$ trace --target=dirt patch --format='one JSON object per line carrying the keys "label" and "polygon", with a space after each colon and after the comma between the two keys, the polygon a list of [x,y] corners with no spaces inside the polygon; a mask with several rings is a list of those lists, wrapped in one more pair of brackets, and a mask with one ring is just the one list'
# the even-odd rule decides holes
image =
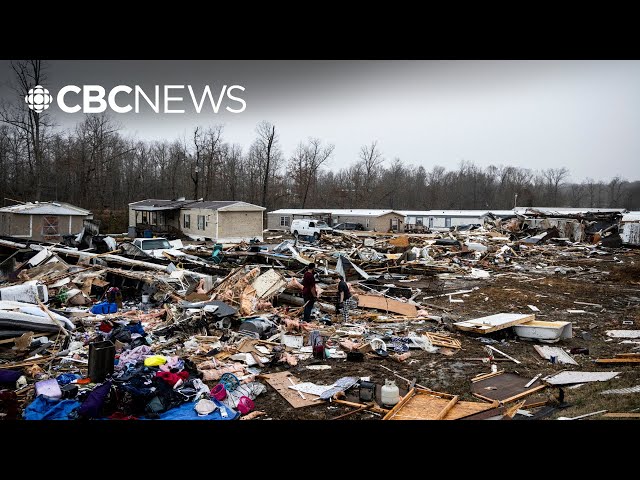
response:
{"label": "dirt patch", "polygon": [[[559,320],[572,322],[574,337],[553,345],[567,350],[578,347],[587,348],[590,353],[573,355],[579,366],[553,364],[539,356],[533,347],[534,343],[517,338],[511,328],[484,336],[461,332],[449,327],[449,333],[461,342],[462,348],[451,356],[411,349],[411,358],[400,365],[387,358],[366,358],[360,363],[340,359],[306,360],[289,370],[301,380],[328,385],[345,376],[368,377],[379,385],[394,375],[380,366],[390,368],[399,375],[434,390],[459,395],[461,400],[478,400],[470,394],[471,379],[476,375],[491,372],[490,364],[468,359],[488,357],[482,337],[497,341],[492,345],[518,360],[520,364],[507,361],[496,362],[499,369],[531,378],[540,373],[545,376],[565,370],[600,371],[621,371],[617,379],[585,385],[575,389],[563,388],[564,401],[571,406],[553,413],[548,418],[571,417],[600,410],[627,412],[639,407],[638,394],[614,395],[600,395],[603,390],[640,385],[640,366],[629,365],[601,366],[594,363],[597,358],[609,358],[618,353],[638,352],[639,343],[623,343],[621,339],[610,339],[605,332],[609,329],[640,329],[640,252],[624,253],[624,265],[597,259],[583,259],[576,274],[541,275],[534,279],[524,280],[511,276],[493,276],[486,280],[448,279],[443,289],[447,292],[463,289],[472,290],[469,294],[453,296],[463,303],[450,303],[448,296],[425,300],[435,308],[427,308],[431,314],[442,317],[442,321],[419,319],[408,320],[402,325],[375,325],[378,330],[394,336],[403,331],[443,331],[445,323],[499,313],[534,313],[527,305],[539,307],[536,317],[541,320]],[[256,399],[256,408],[268,412],[264,418],[279,419],[331,419],[354,409],[333,403],[298,409],[294,409],[269,386],[268,392]],[[559,391],[558,387],[549,387],[529,397],[529,401],[549,401],[550,405],[558,403]],[[366,412],[358,412],[343,419],[348,420],[379,420],[381,416]],[[333,367],[328,370],[308,370],[306,365],[325,364]],[[399,387],[408,388],[407,382],[396,378]],[[281,371],[285,367],[279,366],[263,372]],[[623,320],[634,321],[634,325],[623,325]],[[582,310],[586,313],[571,313],[567,310]]]}

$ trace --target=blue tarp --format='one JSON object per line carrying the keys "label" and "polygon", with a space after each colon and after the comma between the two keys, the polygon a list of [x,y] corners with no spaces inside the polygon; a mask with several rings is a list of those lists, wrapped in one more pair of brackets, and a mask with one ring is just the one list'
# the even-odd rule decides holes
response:
{"label": "blue tarp", "polygon": [[159,420],[233,420],[240,416],[240,414],[229,408],[217,400],[212,399],[216,405],[225,409],[228,415],[226,418],[221,416],[219,409],[217,409],[211,414],[204,416],[199,416],[194,408],[197,402],[189,402],[167,411],[161,414]]}
{"label": "blue tarp", "polygon": [[40,395],[24,410],[23,417],[27,420],[68,420],[69,414],[81,405],[81,403],[73,400],[54,400]]}

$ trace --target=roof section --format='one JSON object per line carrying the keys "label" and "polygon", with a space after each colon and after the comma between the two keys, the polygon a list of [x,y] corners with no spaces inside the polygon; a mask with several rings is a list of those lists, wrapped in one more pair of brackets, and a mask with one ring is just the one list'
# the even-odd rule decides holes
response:
{"label": "roof section", "polygon": [[514,209],[518,214],[529,214],[540,213],[548,216],[557,215],[578,215],[590,213],[622,213],[627,210],[624,208],[567,208],[545,207],[518,207]]}
{"label": "roof section", "polygon": [[281,209],[269,212],[270,214],[291,215],[312,215],[329,214],[337,216],[368,216],[377,217],[391,213],[396,213],[403,216],[406,214],[402,211],[386,209]]}
{"label": "roof section", "polygon": [[16,205],[0,208],[0,212],[29,215],[59,215],[82,216],[91,215],[90,211],[62,202],[31,202],[24,204]]}
{"label": "roof section", "polygon": [[264,210],[264,207],[259,206],[239,201],[212,201],[190,200],[173,200],[151,199],[147,199],[136,202],[129,203],[130,208],[134,210],[149,211],[155,211],[176,210],[186,208],[208,209],[215,210],[223,210],[230,206],[234,206],[233,210],[243,210],[242,207],[246,207],[246,210]]}
{"label": "roof section", "polygon": [[194,200],[173,200],[151,199],[147,199],[136,202],[129,203],[130,207],[135,210],[149,211],[170,210],[179,209],[189,204],[197,202]]}
{"label": "roof section", "polygon": [[623,222],[640,222],[640,211],[630,211],[630,212],[624,215],[623,216],[621,220]]}

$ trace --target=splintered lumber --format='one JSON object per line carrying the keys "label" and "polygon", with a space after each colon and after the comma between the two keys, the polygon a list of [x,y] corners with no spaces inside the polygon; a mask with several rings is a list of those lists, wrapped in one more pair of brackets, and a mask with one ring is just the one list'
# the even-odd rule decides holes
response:
{"label": "splintered lumber", "polygon": [[458,396],[437,392],[428,391],[413,388],[382,420],[454,420],[459,419],[492,409],[498,407],[498,402],[494,402],[490,404],[479,402],[474,402],[458,401]]}
{"label": "splintered lumber", "polygon": [[298,391],[289,388],[292,382],[296,384],[301,382],[296,377],[285,371],[260,376],[272,387],[294,408],[301,408],[313,405],[317,405],[323,403],[317,395],[307,394],[304,399],[300,397]]}
{"label": "splintered lumber", "polygon": [[438,346],[460,349],[461,347],[461,343],[459,340],[440,334],[427,332],[423,335],[427,336],[433,345]]}
{"label": "splintered lumber", "polygon": [[489,345],[488,345],[485,347],[500,354],[512,361],[518,364],[521,364],[521,362],[505,353],[501,351],[496,348]]}
{"label": "splintered lumber", "polygon": [[506,410],[504,414],[503,419],[511,419],[514,417],[518,410],[522,408],[526,402],[526,400],[523,400],[515,404]]}
{"label": "splintered lumber", "polygon": [[595,363],[600,364],[616,364],[635,363],[640,364],[640,357],[618,357],[614,358],[595,359]]}
{"label": "splintered lumber", "polygon": [[458,330],[469,331],[481,334],[485,334],[500,330],[531,321],[535,319],[535,314],[516,314],[501,313],[493,315],[487,316],[465,321],[457,322],[453,324]]}
{"label": "splintered lumber", "polygon": [[332,419],[332,420],[336,420],[349,416],[353,414],[371,407],[374,406],[374,402],[369,402],[363,406],[359,407],[356,409],[346,413],[333,418]]}
{"label": "splintered lumber", "polygon": [[640,418],[640,413],[626,413],[620,412],[622,413],[610,412],[612,413],[607,413],[603,415],[603,417],[614,418]]}
{"label": "splintered lumber", "polygon": [[[358,408],[362,407],[367,405],[358,403],[345,400],[341,398],[334,398],[330,401],[343,405]],[[370,402],[374,404],[366,408],[366,409],[376,413],[387,414],[390,410],[379,406],[374,402]],[[340,397],[340,395],[344,396],[344,392],[341,392],[335,395]]]}
{"label": "splintered lumber", "polygon": [[379,310],[396,313],[407,316],[413,317],[417,316],[417,310],[415,306],[407,303],[381,296],[360,294],[358,297],[358,307],[378,309]]}

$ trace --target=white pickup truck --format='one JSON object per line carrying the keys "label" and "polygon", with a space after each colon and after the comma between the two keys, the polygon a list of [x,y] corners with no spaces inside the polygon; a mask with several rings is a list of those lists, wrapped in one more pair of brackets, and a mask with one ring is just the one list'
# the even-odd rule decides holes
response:
{"label": "white pickup truck", "polygon": [[166,252],[173,256],[179,256],[184,255],[180,250],[183,246],[181,240],[177,240],[170,242],[165,238],[161,237],[154,238],[137,238],[133,239],[132,244],[139,248],[149,255],[159,258],[164,258],[163,252]]}

